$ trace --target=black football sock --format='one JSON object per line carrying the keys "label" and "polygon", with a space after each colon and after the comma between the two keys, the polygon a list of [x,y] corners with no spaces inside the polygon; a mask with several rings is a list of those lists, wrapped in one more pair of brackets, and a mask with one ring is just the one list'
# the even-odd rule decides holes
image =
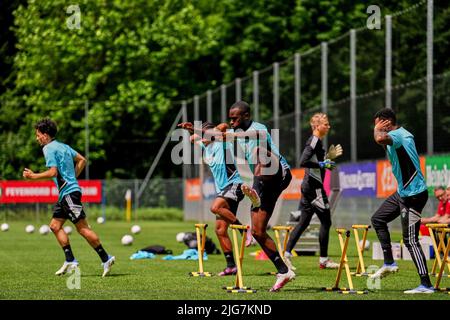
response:
{"label": "black football sock", "polygon": [[227,263],[227,267],[232,268],[236,266],[233,254],[233,252],[224,252],[224,255]]}
{"label": "black football sock", "polygon": [[432,287],[432,286],[429,275],[420,275],[421,280],[421,284],[427,287]]}
{"label": "black football sock", "polygon": [[288,272],[289,270],[288,268],[281,257],[277,251],[276,251],[269,255],[268,256],[269,258],[274,264],[277,269],[278,273],[283,274]]}
{"label": "black football sock", "polygon": [[108,255],[107,252],[103,249],[102,245],[100,245],[94,249],[97,253],[101,259],[101,260],[104,264],[108,259]]}
{"label": "black football sock", "polygon": [[75,259],[70,245],[65,245],[67,246],[62,247],[63,251],[64,251],[65,257],[67,262],[73,262]]}

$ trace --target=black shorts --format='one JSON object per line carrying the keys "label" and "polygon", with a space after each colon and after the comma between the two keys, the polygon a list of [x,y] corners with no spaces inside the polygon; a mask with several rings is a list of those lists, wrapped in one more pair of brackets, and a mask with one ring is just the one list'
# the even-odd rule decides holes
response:
{"label": "black shorts", "polygon": [[257,208],[252,207],[252,211],[256,211],[260,208],[265,211],[270,215],[271,215],[275,207],[277,201],[282,192],[288,187],[292,179],[292,176],[289,168],[280,166],[280,167],[277,173],[269,178],[268,180],[267,176],[262,177],[258,176],[254,176],[253,188],[259,196],[261,201],[261,204],[259,208]]}
{"label": "black shorts", "polygon": [[76,191],[62,197],[62,200],[56,203],[53,210],[53,218],[62,219],[69,219],[74,225],[80,220],[86,218],[86,215],[83,208],[81,201],[81,192]]}
{"label": "black shorts", "polygon": [[241,189],[241,184],[234,183],[225,187],[217,196],[226,200],[230,207],[230,211],[235,215],[237,214],[237,211],[239,203],[244,197],[244,195]]}

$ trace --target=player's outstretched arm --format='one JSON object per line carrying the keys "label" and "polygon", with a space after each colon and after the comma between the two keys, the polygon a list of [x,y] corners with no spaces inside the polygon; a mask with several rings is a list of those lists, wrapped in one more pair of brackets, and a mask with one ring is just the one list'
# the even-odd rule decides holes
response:
{"label": "player's outstretched arm", "polygon": [[268,132],[265,130],[256,130],[252,129],[247,131],[237,130],[233,132],[230,131],[222,132],[223,140],[230,141],[231,141],[236,138],[246,138],[251,140],[255,140],[257,139],[262,140],[266,140]]}
{"label": "player's outstretched arm", "polygon": [[56,167],[50,167],[49,169],[41,173],[35,173],[31,170],[27,168],[24,169],[23,173],[23,177],[27,179],[35,180],[46,179],[50,179],[56,177],[58,172]]}
{"label": "player's outstretched arm", "polygon": [[192,134],[190,137],[190,142],[194,144],[197,143],[197,144],[201,143],[201,138],[200,136],[196,134]]}
{"label": "player's outstretched arm", "polygon": [[177,125],[177,127],[179,127],[188,131],[189,131],[190,134],[193,134],[194,132],[194,127],[192,123],[190,122],[183,122]]}

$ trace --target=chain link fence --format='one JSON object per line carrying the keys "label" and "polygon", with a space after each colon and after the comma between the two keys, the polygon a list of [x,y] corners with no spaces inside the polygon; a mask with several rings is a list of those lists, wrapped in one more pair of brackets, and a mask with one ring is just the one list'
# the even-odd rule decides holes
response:
{"label": "chain link fence", "polygon": [[[442,16],[448,8],[443,1],[425,1],[417,3],[402,11],[383,16],[378,29],[371,29],[366,26],[351,30],[336,38],[252,73],[227,85],[226,98],[227,108],[240,98],[251,104],[253,118],[267,125],[268,129],[279,129],[279,149],[293,167],[298,167],[302,148],[312,132],[308,121],[315,112],[327,112],[332,127],[324,145],[340,143],[345,151],[341,161],[354,162],[384,158],[386,153],[373,142],[373,115],[383,107],[391,107],[396,111],[399,123],[414,134],[418,153],[430,155],[449,152],[450,148],[450,59],[448,23]],[[336,219],[344,223],[368,223],[367,219],[378,207],[382,199],[343,198],[336,210]],[[288,214],[296,205],[284,201],[280,219],[286,218]],[[431,198],[425,211],[433,212],[437,202]],[[238,87],[242,95],[233,94]],[[192,172],[192,167],[185,166],[185,170]],[[205,120],[190,118],[189,120]]]}

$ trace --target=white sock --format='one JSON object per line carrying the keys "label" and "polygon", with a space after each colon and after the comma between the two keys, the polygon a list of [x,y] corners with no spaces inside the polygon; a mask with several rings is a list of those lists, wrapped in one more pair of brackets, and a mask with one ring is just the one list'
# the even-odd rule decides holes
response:
{"label": "white sock", "polygon": [[319,259],[320,263],[325,263],[328,259],[328,257],[320,257],[320,261]]}

